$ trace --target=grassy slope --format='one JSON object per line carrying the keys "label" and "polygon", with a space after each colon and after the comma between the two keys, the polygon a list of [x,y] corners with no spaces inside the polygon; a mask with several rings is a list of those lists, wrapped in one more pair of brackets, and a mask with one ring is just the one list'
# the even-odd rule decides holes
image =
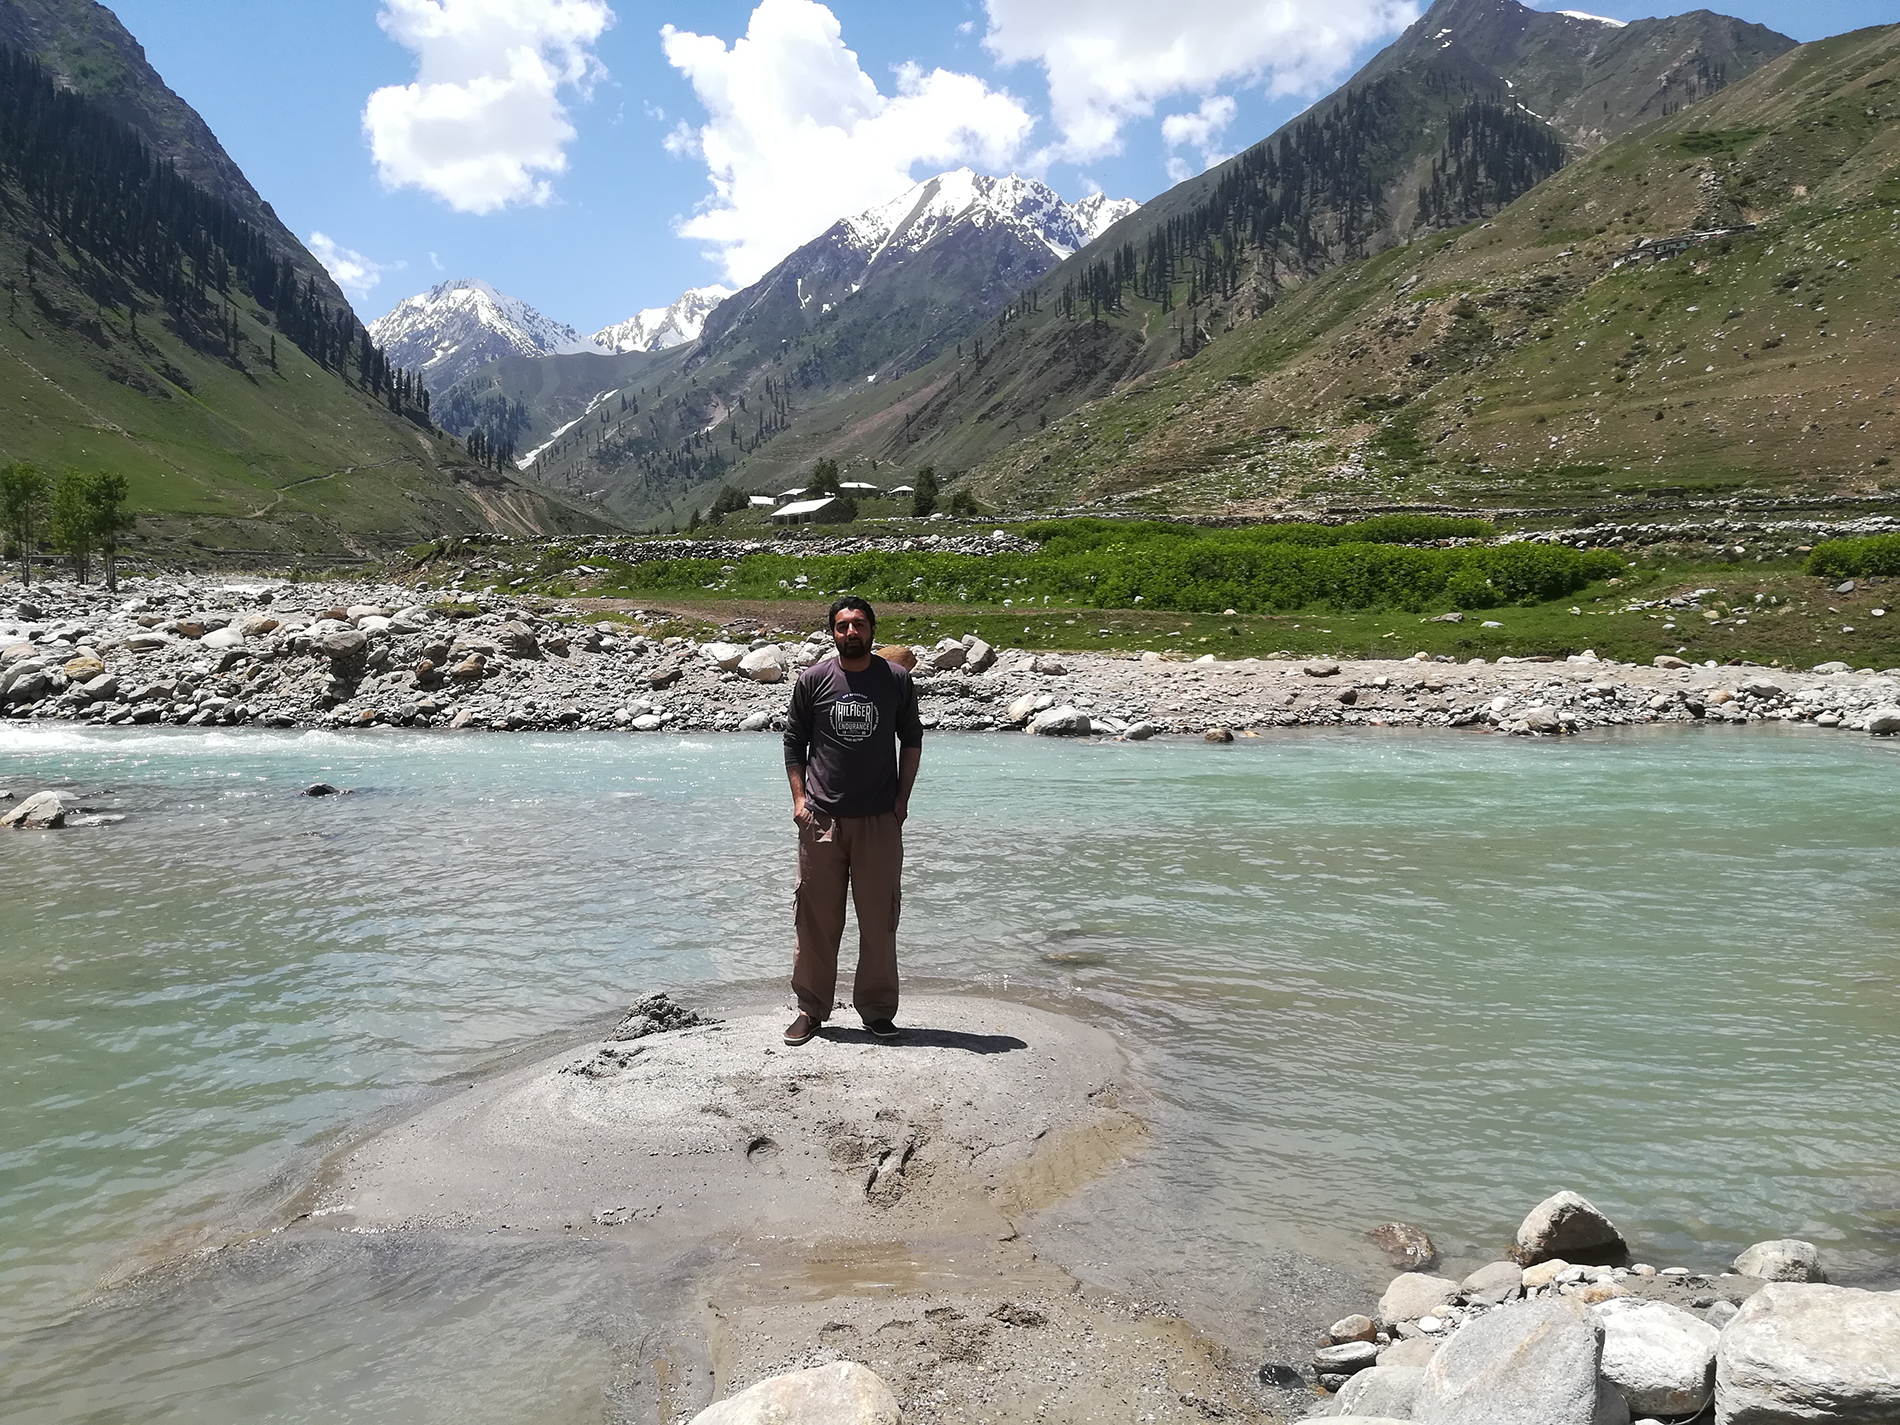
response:
{"label": "grassy slope", "polygon": [[[492,529],[520,533],[606,528],[604,522],[563,500],[469,464],[454,443],[424,432],[306,358],[290,341],[277,337],[277,370],[269,365],[271,327],[241,302],[242,354],[239,365],[202,349],[159,317],[149,299],[134,336],[126,310],[97,305],[75,281],[71,255],[61,252],[57,268],[41,248],[34,291],[21,284],[11,318],[0,322],[0,458],[29,460],[55,472],[69,466],[116,469],[128,477],[145,549],[171,558],[217,549],[269,551],[323,556],[364,554],[440,533]],[[24,272],[23,230],[33,222],[14,191],[0,189],[0,271]]]}
{"label": "grassy slope", "polygon": [[[1555,175],[1484,226],[1416,243],[1330,274],[1181,362],[1004,453],[979,471],[979,488],[997,504],[1036,506],[1116,496],[1181,508],[1401,501],[1660,508],[1655,494],[1736,491],[1869,492],[1892,482],[1900,301],[1900,26],[1805,45],[1724,92]],[[1638,237],[1745,217],[1760,221],[1760,231],[1657,265],[1613,265]]]}

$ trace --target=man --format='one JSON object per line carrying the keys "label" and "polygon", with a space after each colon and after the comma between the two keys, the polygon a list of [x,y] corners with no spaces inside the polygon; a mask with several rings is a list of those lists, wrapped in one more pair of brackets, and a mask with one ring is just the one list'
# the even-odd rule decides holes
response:
{"label": "man", "polygon": [[832,604],[827,618],[837,654],[804,670],[794,688],[783,742],[799,845],[793,985],[800,1013],[782,1035],[787,1045],[806,1044],[833,1012],[848,883],[859,925],[859,955],[852,1003],[869,1031],[880,1038],[895,1039],[899,991],[896,951],[902,857],[901,832],[921,758],[922,730],[910,674],[873,653],[875,610],[862,598],[847,595]]}

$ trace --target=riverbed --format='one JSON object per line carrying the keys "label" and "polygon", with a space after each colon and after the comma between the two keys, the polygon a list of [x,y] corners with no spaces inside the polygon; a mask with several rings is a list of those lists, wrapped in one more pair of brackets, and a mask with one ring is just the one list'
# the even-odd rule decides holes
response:
{"label": "riverbed", "polygon": [[[1074,1206],[1069,1271],[1123,1292],[1166,1292],[1178,1263],[1240,1279],[1282,1253],[1364,1270],[1363,1229],[1394,1217],[1426,1225],[1451,1257],[1492,1255],[1531,1202],[1573,1186],[1610,1211],[1646,1260],[1715,1268],[1752,1240],[1797,1235],[1820,1243],[1835,1280],[1900,1285],[1900,866],[1894,855],[1900,746],[1802,728],[1608,729],[1547,741],[1394,730],[1290,730],[1226,746],[938,735],[930,742],[910,829],[902,954],[914,985],[1053,1006],[1111,1029],[1151,1094],[1154,1137],[1127,1179]],[[60,787],[117,824],[0,836],[6,902],[0,978],[0,1338],[9,1342],[1,1387],[33,1419],[437,1419],[595,1420],[624,1335],[599,1313],[616,1266],[600,1249],[513,1243],[422,1263],[389,1253],[297,1258],[254,1280],[206,1277],[84,1304],[101,1279],[215,1242],[233,1201],[268,1204],[352,1123],[599,1024],[650,988],[709,1005],[771,993],[786,964],[791,885],[786,801],[775,738],[25,727],[0,726],[0,788]],[[1108,1212],[1141,1211],[1142,1233],[1113,1232]],[[351,793],[315,801],[297,793],[319,779]]]}

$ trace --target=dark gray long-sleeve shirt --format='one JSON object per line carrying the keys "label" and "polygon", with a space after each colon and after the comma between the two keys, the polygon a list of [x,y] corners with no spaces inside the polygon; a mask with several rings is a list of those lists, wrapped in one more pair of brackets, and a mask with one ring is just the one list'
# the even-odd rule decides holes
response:
{"label": "dark gray long-sleeve shirt", "polygon": [[914,686],[908,672],[873,654],[866,671],[847,673],[833,656],[802,671],[794,687],[784,737],[785,763],[803,768],[807,801],[831,816],[854,817],[888,814],[894,807],[898,791],[897,746],[921,747],[923,736]]}

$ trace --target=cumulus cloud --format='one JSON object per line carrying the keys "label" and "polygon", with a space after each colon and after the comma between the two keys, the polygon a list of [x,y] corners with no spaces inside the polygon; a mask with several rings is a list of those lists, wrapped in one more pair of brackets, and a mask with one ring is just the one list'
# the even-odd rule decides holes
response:
{"label": "cumulus cloud", "polygon": [[746,285],[840,217],[898,196],[915,179],[964,163],[993,173],[1011,168],[1027,143],[1035,120],[1018,100],[970,75],[906,64],[895,69],[890,93],[882,92],[843,41],[840,24],[829,8],[812,0],[760,0],[743,35],[732,43],[668,26],[661,31],[666,58],[691,84],[709,118],[703,126],[680,125],[664,140],[669,152],[704,160],[713,191],[679,232],[712,244],[732,283]]}
{"label": "cumulus cloud", "polygon": [[310,233],[306,245],[353,303],[367,298],[386,273],[402,270],[406,262],[379,263],[359,252],[342,246],[321,231]]}
{"label": "cumulus cloud", "polygon": [[[1197,111],[1170,115],[1163,119],[1161,130],[1163,140],[1170,150],[1187,147],[1199,150],[1201,172],[1231,156],[1221,151],[1220,138],[1237,113],[1237,105],[1230,96],[1215,95],[1203,100]],[[1179,153],[1170,153],[1167,163],[1170,178],[1177,183],[1198,171]]]}
{"label": "cumulus cloud", "polygon": [[590,48],[615,18],[605,0],[385,0],[378,20],[385,32],[418,56],[417,82],[378,89],[369,98],[361,120],[381,180],[387,188],[420,187],[462,212],[485,214],[512,204],[542,204],[552,198],[550,176],[566,170],[565,146],[576,136],[563,103],[568,90],[584,91],[603,71]]}
{"label": "cumulus cloud", "polygon": [[1172,0],[1166,5],[1143,0],[985,0],[989,23],[984,45],[1003,64],[1036,63],[1047,75],[1052,119],[1062,138],[1048,156],[1082,162],[1119,152],[1121,130],[1129,120],[1151,115],[1159,101],[1176,94],[1205,95],[1233,83],[1262,84],[1273,95],[1315,93],[1335,83],[1359,47],[1407,25],[1419,13],[1415,0]]}

